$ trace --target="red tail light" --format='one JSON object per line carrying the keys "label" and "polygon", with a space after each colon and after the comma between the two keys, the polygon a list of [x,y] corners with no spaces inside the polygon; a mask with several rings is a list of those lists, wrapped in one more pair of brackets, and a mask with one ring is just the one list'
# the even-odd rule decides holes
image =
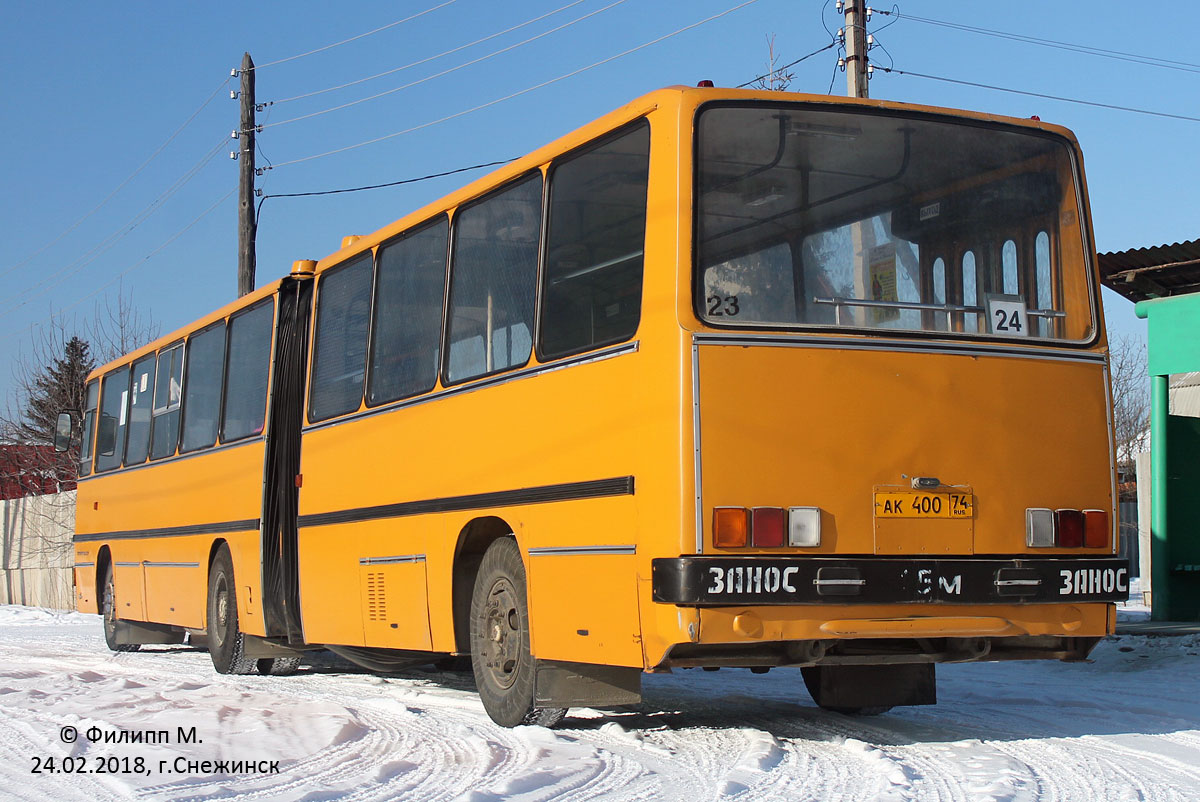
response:
{"label": "red tail light", "polygon": [[716,507],[713,512],[713,538],[715,546],[724,548],[733,547],[746,547],[748,540],[750,517],[750,510],[740,507]]}
{"label": "red tail light", "polygon": [[1084,546],[1084,515],[1081,511],[1068,509],[1060,509],[1055,511],[1055,520],[1057,536],[1057,546],[1061,548],[1078,548]]}
{"label": "red tail light", "polygon": [[1084,522],[1084,545],[1088,548],[1104,548],[1109,546],[1111,534],[1108,513],[1102,510],[1083,510]]}
{"label": "red tail light", "polygon": [[753,545],[757,547],[780,547],[784,544],[785,522],[785,511],[781,508],[757,507],[752,510],[752,537]]}

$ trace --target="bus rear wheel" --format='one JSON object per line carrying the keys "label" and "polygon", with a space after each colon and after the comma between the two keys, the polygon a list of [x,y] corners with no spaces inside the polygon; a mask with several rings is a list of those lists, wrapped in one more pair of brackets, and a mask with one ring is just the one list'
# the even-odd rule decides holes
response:
{"label": "bus rear wheel", "polygon": [[116,642],[117,617],[116,612],[114,575],[112,563],[106,563],[102,586],[101,612],[103,619],[103,627],[106,644],[111,651],[118,652],[131,652],[136,651],[140,648],[139,644],[121,644]]}
{"label": "bus rear wheel", "polygon": [[519,549],[513,539],[505,537],[494,542],[485,552],[474,584],[470,616],[471,661],[477,688],[486,712],[499,725],[509,727],[528,724],[552,727],[564,717],[567,708],[539,708],[535,706],[536,667],[530,648],[526,577]]}
{"label": "bus rear wheel", "polygon": [[285,676],[295,674],[297,671],[301,662],[301,657],[277,657],[275,658],[266,658],[258,659],[256,664],[259,673],[263,675]]}
{"label": "bus rear wheel", "polygon": [[227,545],[222,544],[213,560],[210,570],[207,609],[208,639],[209,650],[216,672],[224,674],[252,674],[257,669],[257,661],[246,657],[244,639],[238,625],[236,595],[232,557]]}

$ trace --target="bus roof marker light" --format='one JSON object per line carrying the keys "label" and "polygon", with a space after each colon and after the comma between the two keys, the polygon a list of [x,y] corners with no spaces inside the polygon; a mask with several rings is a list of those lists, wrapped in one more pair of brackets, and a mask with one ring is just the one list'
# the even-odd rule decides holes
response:
{"label": "bus roof marker light", "polygon": [[786,516],[785,512],[782,508],[768,507],[754,507],[752,511],[751,537],[753,546],[758,547],[776,548],[784,545],[785,520]]}
{"label": "bus roof marker light", "polygon": [[748,542],[750,519],[750,511],[743,507],[715,507],[713,513],[713,537],[714,545],[721,548],[740,547],[745,547]]}
{"label": "bus roof marker light", "polygon": [[1054,511],[1047,508],[1028,508],[1026,511],[1027,547],[1053,547],[1055,543],[1055,531],[1054,526],[1055,520]]}
{"label": "bus roof marker light", "polygon": [[1072,509],[1057,509],[1055,513],[1055,526],[1057,538],[1057,545],[1061,548],[1079,548],[1084,546],[1084,516],[1081,511]]}
{"label": "bus roof marker light", "polygon": [[788,511],[788,545],[794,547],[816,547],[821,545],[820,519],[822,511],[817,507],[791,507]]}

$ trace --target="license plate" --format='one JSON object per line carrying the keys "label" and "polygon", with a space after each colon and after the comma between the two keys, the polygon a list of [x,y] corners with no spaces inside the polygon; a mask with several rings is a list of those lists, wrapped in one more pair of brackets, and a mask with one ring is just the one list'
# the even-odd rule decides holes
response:
{"label": "license plate", "polygon": [[888,491],[874,493],[874,513],[876,518],[971,518],[973,514],[973,501],[971,493],[959,493],[908,491]]}

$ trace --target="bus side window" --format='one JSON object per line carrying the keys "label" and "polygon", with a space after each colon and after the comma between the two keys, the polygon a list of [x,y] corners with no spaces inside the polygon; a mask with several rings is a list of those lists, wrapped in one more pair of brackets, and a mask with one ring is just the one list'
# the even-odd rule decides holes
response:
{"label": "bus side window", "polygon": [[160,351],[158,357],[152,414],[151,459],[160,459],[174,454],[178,444],[184,356],[184,346],[180,343]]}
{"label": "bus side window", "polygon": [[[977,288],[978,274],[975,253],[971,250],[967,250],[962,257],[962,286],[963,290],[962,305],[970,307],[976,307],[980,305],[980,299]],[[974,332],[979,331],[980,313],[965,312],[963,315],[964,325],[963,331]]]}
{"label": "bus side window", "polygon": [[381,248],[377,273],[371,343],[370,371],[367,403],[372,406],[416,395],[434,388],[440,362],[440,343],[447,254],[448,222],[443,215],[438,221]]}
{"label": "bus side window", "polygon": [[99,383],[96,379],[87,384],[85,407],[83,416],[78,473],[80,477],[90,475],[92,468],[92,448],[96,414],[99,392]]}
{"label": "bus side window", "polygon": [[536,278],[541,224],[542,179],[538,172],[460,211],[456,218],[451,272],[446,371],[446,382],[458,382],[525,364],[531,353]]}
{"label": "bus side window", "polygon": [[181,453],[213,446],[216,441],[220,408],[221,388],[225,350],[225,321],[189,337],[187,347],[187,356],[182,413]]}
{"label": "bus side window", "polygon": [[[1045,311],[1053,310],[1053,294],[1051,265],[1050,240],[1047,231],[1042,230],[1036,235],[1035,242],[1036,292],[1037,309]],[[1051,337],[1055,336],[1053,319],[1041,318],[1038,323],[1040,336]]]}
{"label": "bus side window", "polygon": [[372,254],[366,253],[347,264],[326,272],[321,279],[318,294],[316,328],[309,405],[309,420],[317,421],[358,410],[363,398],[373,265]]}
{"label": "bus side window", "polygon": [[639,324],[643,269],[650,137],[648,125],[643,119],[630,131],[556,164],[550,176],[549,206],[539,349],[540,358],[546,359],[568,355],[632,338]]}
{"label": "bus side window", "polygon": [[123,455],[125,434],[128,421],[128,404],[130,368],[126,366],[110,373],[101,380],[101,392],[100,416],[97,428],[96,463],[96,471],[110,470],[120,466]]}
{"label": "bus side window", "polygon": [[1017,245],[1013,239],[1008,239],[1003,243],[1001,260],[1002,268],[1002,279],[1003,293],[1011,295],[1015,295],[1019,293]]}
{"label": "bus side window", "polygon": [[150,443],[152,398],[155,386],[155,355],[151,354],[134,364],[130,392],[129,426],[125,453],[124,464],[128,466],[142,463],[146,460]]}
{"label": "bus side window", "polygon": [[274,314],[273,298],[257,305],[232,317],[229,324],[229,340],[221,434],[220,439],[223,443],[263,433]]}

